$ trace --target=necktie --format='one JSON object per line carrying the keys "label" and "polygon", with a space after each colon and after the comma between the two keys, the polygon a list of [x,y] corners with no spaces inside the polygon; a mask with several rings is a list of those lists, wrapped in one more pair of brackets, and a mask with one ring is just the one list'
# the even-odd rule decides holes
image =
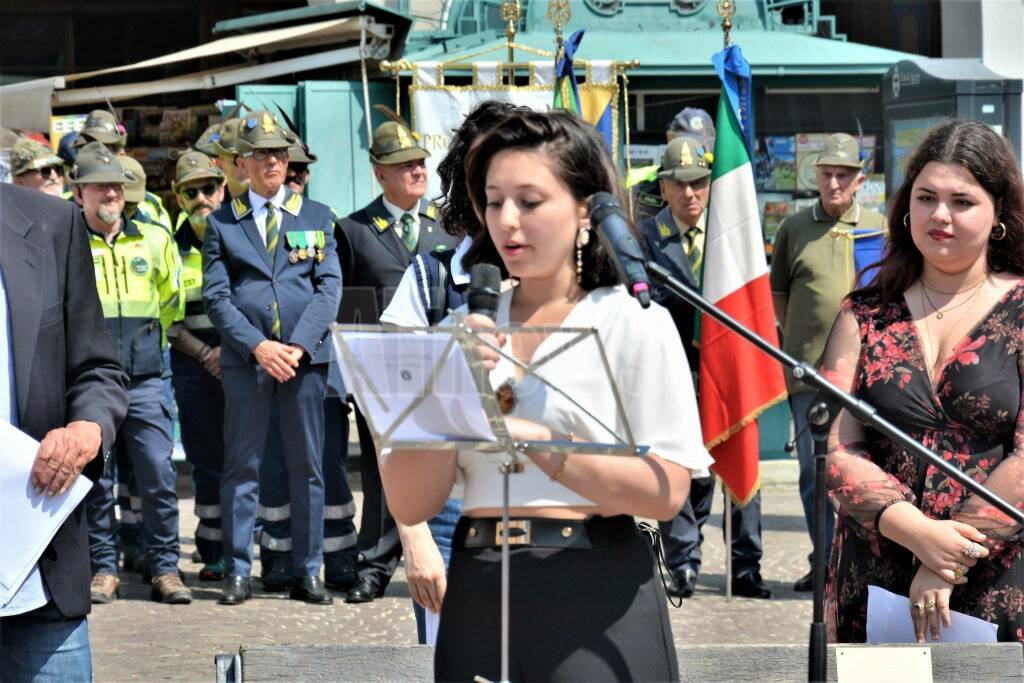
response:
{"label": "necktie", "polygon": [[[279,239],[279,216],[273,204],[267,202],[266,207],[267,212],[266,221],[266,247],[272,264],[274,263]],[[272,305],[273,321],[271,331],[271,335],[275,340],[280,340],[281,323],[278,303],[276,297]]]}
{"label": "necktie", "polygon": [[418,241],[418,236],[416,230],[415,219],[410,213],[404,213],[401,218],[401,238],[405,246],[411,254],[415,252]]}
{"label": "necktie", "polygon": [[686,252],[692,267],[697,275],[702,262],[702,250],[697,241],[701,234],[701,230],[696,227],[690,227],[685,234],[688,240]]}

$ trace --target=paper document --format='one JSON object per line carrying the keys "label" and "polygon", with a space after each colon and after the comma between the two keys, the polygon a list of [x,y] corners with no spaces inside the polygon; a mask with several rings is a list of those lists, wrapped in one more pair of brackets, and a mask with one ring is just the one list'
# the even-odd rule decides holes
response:
{"label": "paper document", "polygon": [[30,484],[31,472],[39,443],[7,422],[0,419],[0,485],[0,559],[0,605],[8,603],[36,564],[43,552],[67,517],[84,498],[92,486],[92,482],[83,476],[78,477],[68,491],[61,495],[50,497],[45,494],[37,495]]}
{"label": "paper document", "polygon": [[[916,638],[910,613],[908,597],[897,595],[877,586],[869,585],[866,643],[916,643]],[[940,643],[980,643],[997,641],[997,625],[975,617],[951,610],[951,628],[940,627]],[[931,642],[931,635],[926,630],[926,641]]]}
{"label": "paper document", "polygon": [[[452,335],[441,332],[429,334],[413,332],[388,333],[335,331],[335,350],[346,388],[356,396],[360,409],[380,435],[394,429],[387,441],[425,441],[456,440],[497,442],[497,438],[491,427],[467,361],[458,345],[449,345]],[[427,395],[410,414],[399,422],[401,414],[426,391]],[[433,385],[427,388],[433,374]],[[351,357],[345,351],[346,345]]]}

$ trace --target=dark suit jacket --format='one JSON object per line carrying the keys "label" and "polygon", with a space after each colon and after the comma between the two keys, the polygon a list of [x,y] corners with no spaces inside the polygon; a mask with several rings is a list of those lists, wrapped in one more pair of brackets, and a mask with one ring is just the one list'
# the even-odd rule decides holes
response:
{"label": "dark suit jacket", "polygon": [[382,196],[378,197],[367,206],[338,221],[335,231],[343,276],[345,300],[337,318],[340,322],[370,324],[378,324],[380,315],[389,303],[414,254],[429,252],[440,246],[453,250],[460,241],[445,232],[437,222],[437,209],[425,200],[421,200],[419,208],[420,231],[416,252],[410,253],[395,230],[395,219],[383,204]]}
{"label": "dark suit jacket", "polygon": [[[74,420],[97,422],[102,431],[102,456],[91,461],[82,474],[96,481],[127,410],[127,378],[118,363],[97,294],[86,228],[80,212],[72,203],[8,184],[0,184],[0,258],[10,318],[19,427],[36,440]],[[81,617],[90,612],[90,560],[83,504],[78,507],[61,527],[39,561],[40,568],[55,605],[66,618]]]}
{"label": "dark suit jacket", "polygon": [[[649,258],[672,272],[675,278],[699,291],[699,286],[683,247],[683,238],[667,206],[654,216],[644,219],[636,227],[643,239],[641,245]],[[699,349],[694,345],[696,310],[662,285],[655,285],[652,298],[669,311],[680,335],[691,371],[697,371],[699,367]]]}
{"label": "dark suit jacket", "polygon": [[[274,301],[278,303],[281,323],[280,338],[283,343],[296,343],[306,350],[313,364],[326,364],[330,357],[330,344],[325,342],[330,324],[334,321],[339,304],[341,281],[333,234],[334,216],[327,206],[288,191],[282,206],[277,253],[272,263],[249,206],[247,192],[210,216],[203,242],[203,298],[208,314],[221,335],[222,343],[221,365],[227,367],[253,365],[252,348],[271,336]],[[321,230],[324,236],[323,261],[307,258],[291,264],[289,257],[292,234]]]}

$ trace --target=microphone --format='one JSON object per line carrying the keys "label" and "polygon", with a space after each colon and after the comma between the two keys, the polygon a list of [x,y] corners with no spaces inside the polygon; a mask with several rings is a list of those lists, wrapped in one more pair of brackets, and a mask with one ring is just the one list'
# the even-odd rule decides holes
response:
{"label": "microphone", "polygon": [[499,302],[501,281],[501,272],[497,265],[485,263],[478,263],[472,266],[470,273],[470,282],[467,294],[467,300],[469,313],[483,315],[495,321]]}
{"label": "microphone", "polygon": [[590,222],[594,226],[603,245],[611,257],[620,278],[630,292],[640,303],[643,308],[649,308],[651,301],[650,282],[644,265],[646,260],[640,247],[629,228],[622,207],[612,194],[605,192],[598,192],[591,197],[588,203]]}

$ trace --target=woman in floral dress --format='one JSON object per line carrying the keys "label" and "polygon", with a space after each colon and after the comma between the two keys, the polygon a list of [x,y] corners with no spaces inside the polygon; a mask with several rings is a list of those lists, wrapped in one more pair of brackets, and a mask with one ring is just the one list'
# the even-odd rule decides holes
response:
{"label": "woman in floral dress", "polygon": [[[1011,147],[989,128],[975,121],[953,120],[931,130],[907,164],[905,181],[893,198],[889,214],[890,235],[878,275],[870,285],[849,295],[833,328],[823,359],[824,371],[834,383],[873,404],[886,419],[1018,508],[1024,508],[1024,184]],[[825,605],[831,641],[864,642],[869,583],[909,597],[908,619],[912,620],[918,641],[941,638],[941,626],[950,626],[950,610],[964,612],[997,624],[999,641],[1024,641],[1024,561],[1020,525],[930,465],[921,463],[901,446],[862,426],[843,410],[832,427],[827,483],[838,515]]]}

